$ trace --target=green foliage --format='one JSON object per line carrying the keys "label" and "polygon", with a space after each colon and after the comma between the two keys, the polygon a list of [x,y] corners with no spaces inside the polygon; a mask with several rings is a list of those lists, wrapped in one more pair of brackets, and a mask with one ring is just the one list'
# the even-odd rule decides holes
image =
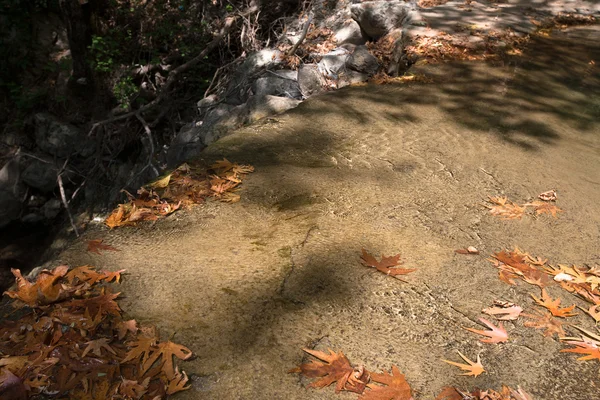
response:
{"label": "green foliage", "polygon": [[131,97],[136,94],[138,90],[131,77],[128,76],[123,78],[116,83],[113,88],[113,93],[122,108],[127,108]]}
{"label": "green foliage", "polygon": [[92,38],[92,43],[89,47],[91,62],[93,69],[98,72],[109,72],[113,70],[116,64],[116,61],[119,56],[119,50],[118,52],[119,45],[111,36],[102,36],[94,35]]}

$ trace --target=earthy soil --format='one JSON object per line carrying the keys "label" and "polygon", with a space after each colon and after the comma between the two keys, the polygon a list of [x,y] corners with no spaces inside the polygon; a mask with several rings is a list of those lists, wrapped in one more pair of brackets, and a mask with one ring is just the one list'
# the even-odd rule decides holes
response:
{"label": "earthy soil", "polygon": [[[201,156],[209,163],[222,157],[257,167],[243,186],[241,202],[233,205],[211,202],[156,223],[110,231],[103,227],[90,228],[81,240],[62,253],[56,262],[129,271],[118,289],[123,292],[122,309],[142,323],[157,325],[164,336],[190,347],[197,356],[182,366],[192,377],[192,388],[176,397],[182,399],[353,399],[356,394],[335,395],[333,388],[307,389],[307,380],[286,372],[306,360],[302,347],[342,350],[354,364],[379,372],[397,364],[413,388],[417,399],[432,399],[446,384],[468,389],[519,385],[536,399],[597,399],[600,381],[598,361],[578,362],[574,354],[558,353],[565,346],[518,321],[505,324],[511,341],[500,345],[484,345],[462,327],[478,327],[476,321],[494,300],[513,301],[530,311],[534,308],[530,293],[539,294],[538,288],[524,283],[514,287],[501,282],[487,257],[493,252],[517,246],[554,264],[600,264],[600,30],[598,26],[572,29],[548,39],[537,38],[523,58],[504,66],[464,63],[420,67],[418,72],[430,74],[435,83],[352,87],[313,98],[289,113],[240,130],[209,147]],[[523,203],[550,189],[558,189],[558,206],[566,211],[555,219],[547,215],[506,222],[490,215],[482,204],[488,196],[504,195]],[[359,256],[362,248],[388,255],[401,253],[406,267],[418,269],[404,283],[361,266]],[[440,359],[458,360],[457,349],[473,360],[479,353],[488,372],[476,378],[464,377]],[[85,240],[101,238],[121,251],[96,255],[85,251]],[[556,287],[548,290],[567,304],[586,304]],[[473,245],[482,252],[477,257],[455,254],[455,249]],[[581,314],[570,321],[593,330],[593,319]]]}

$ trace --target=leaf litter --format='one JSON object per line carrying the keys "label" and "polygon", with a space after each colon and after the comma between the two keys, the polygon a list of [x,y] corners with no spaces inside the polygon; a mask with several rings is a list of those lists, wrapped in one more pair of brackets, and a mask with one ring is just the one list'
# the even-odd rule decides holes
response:
{"label": "leaf litter", "polygon": [[123,320],[121,310],[116,300],[121,293],[113,293],[106,283],[119,281],[123,270],[114,272],[98,271],[87,265],[69,270],[65,265],[49,270],[42,270],[32,282],[23,277],[19,270],[13,270],[17,283],[16,290],[4,292],[13,300],[13,306],[18,309],[19,319],[5,319],[0,325],[0,386],[2,393],[20,393],[18,399],[50,394],[59,399],[134,399],[149,400],[160,399],[187,388],[188,376],[175,365],[173,359],[188,360],[193,354],[188,348],[168,341],[161,342],[155,329],[138,325],[135,320]]}
{"label": "leaf litter", "polygon": [[169,174],[139,189],[135,195],[124,191],[128,198],[127,202],[118,205],[108,217],[104,223],[111,229],[123,226],[132,226],[142,221],[155,221],[173,213],[179,209],[202,203],[208,198],[213,198],[224,202],[233,203],[241,200],[238,192],[243,181],[248,174],[254,171],[254,167],[247,165],[241,165],[224,159],[212,164],[210,168],[205,168],[195,164],[183,164]]}
{"label": "leaf litter", "polygon": [[525,214],[528,207],[532,207],[535,215],[538,216],[544,214],[548,214],[557,219],[557,214],[565,211],[556,206],[553,202],[557,200],[556,192],[553,190],[541,194],[537,197],[543,201],[537,200],[520,205],[510,200],[505,196],[489,196],[487,203],[483,205],[489,209],[489,213],[504,220],[510,220],[521,219]]}

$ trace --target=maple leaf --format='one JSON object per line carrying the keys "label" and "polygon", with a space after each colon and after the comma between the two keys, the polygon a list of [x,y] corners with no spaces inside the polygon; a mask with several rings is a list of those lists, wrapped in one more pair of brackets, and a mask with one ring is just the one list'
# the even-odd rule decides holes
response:
{"label": "maple leaf", "polygon": [[387,275],[390,275],[394,277],[398,275],[404,275],[416,271],[416,269],[394,268],[401,264],[400,258],[400,254],[390,257],[386,257],[382,255],[381,261],[377,261],[375,257],[367,252],[365,249],[362,249],[362,254],[361,258],[364,265],[368,267],[375,268],[379,271]]}
{"label": "maple leaf", "polygon": [[34,284],[22,276],[19,269],[11,269],[11,271],[16,278],[17,284],[17,291],[6,291],[5,294],[12,298],[20,300],[32,307],[49,304],[66,298],[69,294],[63,285],[57,282],[60,279],[65,276],[68,270],[68,266],[60,266],[50,271],[44,270],[39,273]]}
{"label": "maple leaf", "polygon": [[211,168],[217,170],[223,170],[220,172],[226,172],[230,170],[234,167],[234,164],[224,158],[223,160],[218,161],[211,165]]}
{"label": "maple leaf", "polygon": [[559,320],[553,317],[551,313],[536,310],[534,314],[521,314],[531,319],[524,322],[524,326],[531,327],[544,330],[542,334],[547,337],[555,334],[559,337],[565,336],[566,334],[562,326],[562,322]]}
{"label": "maple leaf", "polygon": [[506,220],[517,219],[521,219],[526,209],[516,204],[511,201],[509,201],[507,197],[494,197],[490,196],[488,202],[494,205],[490,206],[486,205],[484,206],[489,209],[492,215],[498,216],[502,219]]}
{"label": "maple leaf", "polygon": [[307,364],[303,364],[289,371],[291,373],[300,373],[310,378],[321,378],[309,384],[309,387],[318,388],[326,387],[337,381],[336,388],[336,392],[347,390],[362,393],[362,391],[353,390],[356,385],[348,384],[353,375],[354,369],[347,358],[342,352],[336,353],[328,348],[329,354],[315,350],[305,349],[302,350],[311,355],[324,362],[314,360]]}
{"label": "maple leaf", "polygon": [[561,352],[567,352],[579,354],[583,354],[584,356],[578,358],[577,361],[584,361],[596,359],[600,360],[600,349],[596,343],[592,341],[583,339],[580,341],[569,340],[565,341],[567,344],[577,346],[575,347],[561,350]]}
{"label": "maple leaf", "polygon": [[556,201],[557,197],[557,194],[555,190],[554,189],[541,193],[542,194],[538,195],[538,198],[544,201]]}
{"label": "maple leaf", "polygon": [[135,335],[136,334],[138,330],[137,323],[133,318],[132,320],[126,321],[120,321],[117,325],[118,335],[118,339],[121,340],[126,336],[128,332],[130,332]]}
{"label": "maple leaf", "polygon": [[600,309],[599,311],[600,304],[596,305],[590,306],[588,310],[586,310],[580,307],[578,307],[593,318],[596,324],[600,323]]}
{"label": "maple leaf", "polygon": [[536,215],[546,214],[550,214],[555,218],[557,218],[557,213],[564,211],[553,204],[545,202],[538,201],[534,201],[534,202],[523,205],[526,207],[530,206],[534,208]]}
{"label": "maple leaf", "polygon": [[171,178],[171,174],[169,174],[165,176],[161,178],[160,178],[149,184],[147,186],[153,189],[165,188],[169,185]]}
{"label": "maple leaf", "polygon": [[153,336],[152,337],[142,336],[137,338],[137,340],[128,343],[128,345],[131,349],[126,355],[124,359],[119,363],[124,364],[131,361],[136,361],[140,358],[140,365],[144,365],[152,353],[157,342],[157,338]]}
{"label": "maple leaf", "polygon": [[90,267],[86,265],[77,267],[68,272],[65,277],[70,284],[74,283],[75,279],[77,279],[81,282],[85,282],[91,285],[93,285],[106,278],[103,273],[99,273]]}
{"label": "maple leaf", "polygon": [[552,300],[552,299],[548,294],[545,289],[542,289],[542,295],[541,299],[537,298],[532,294],[532,298],[536,301],[536,303],[546,308],[555,316],[563,318],[577,315],[576,313],[572,313],[576,306],[575,305],[569,306],[571,307],[560,308],[561,299]]}
{"label": "maple leaf", "polygon": [[109,245],[103,244],[103,240],[101,239],[97,239],[95,240],[91,240],[87,242],[87,251],[99,254],[101,250],[106,251],[106,250],[115,251],[119,251],[119,250]]}
{"label": "maple leaf", "polygon": [[189,379],[188,378],[185,372],[179,372],[177,368],[175,370],[175,376],[170,380],[166,389],[167,396],[190,388],[190,386],[185,386]]}
{"label": "maple leaf", "polygon": [[469,364],[463,364],[446,360],[441,360],[451,365],[458,367],[464,371],[468,371],[460,375],[466,376],[472,376],[476,377],[485,372],[483,365],[481,364],[481,360],[479,354],[477,357],[477,361],[475,362],[472,361],[465,356],[459,351],[457,351],[459,355],[464,361]]}
{"label": "maple leaf", "polygon": [[123,381],[119,387],[119,393],[129,398],[136,399],[140,399],[147,391],[148,386],[150,379],[146,378],[141,384],[134,380],[123,379]]}
{"label": "maple leaf", "polygon": [[441,392],[436,396],[435,400],[464,400],[465,396],[455,388],[453,387],[448,386],[443,388]]}
{"label": "maple leaf", "polygon": [[487,339],[479,339],[483,343],[502,343],[508,341],[508,335],[506,331],[503,327],[501,322],[497,327],[490,322],[483,318],[479,318],[479,321],[488,327],[491,331],[478,330],[471,328],[462,328],[464,329],[477,334],[490,337]]}
{"label": "maple leaf", "polygon": [[106,350],[116,356],[116,353],[109,344],[109,340],[106,338],[97,339],[84,343],[88,345],[84,350],[81,356],[83,359],[90,351],[98,357],[102,357],[102,349]]}
{"label": "maple leaf", "polygon": [[370,385],[368,386],[370,390],[360,397],[359,400],[413,400],[411,393],[411,389],[404,376],[396,366],[392,366],[392,375],[385,372],[381,374],[372,372],[370,376],[372,381],[385,385],[387,386],[380,386]]}
{"label": "maple leaf", "polygon": [[521,307],[513,304],[506,306],[495,304],[494,306],[487,308],[483,309],[482,312],[487,314],[492,315],[499,320],[516,320],[519,316],[523,310]]}
{"label": "maple leaf", "polygon": [[121,204],[106,218],[105,223],[110,229],[124,225],[126,219],[125,217],[126,213],[124,205]]}
{"label": "maple leaf", "polygon": [[168,341],[166,342],[162,342],[157,345],[157,349],[148,358],[142,365],[142,375],[146,371],[156,362],[161,359],[162,369],[168,379],[173,379],[175,376],[175,370],[173,364],[173,357],[176,357],[182,360],[188,360],[192,355],[191,350],[184,346]]}

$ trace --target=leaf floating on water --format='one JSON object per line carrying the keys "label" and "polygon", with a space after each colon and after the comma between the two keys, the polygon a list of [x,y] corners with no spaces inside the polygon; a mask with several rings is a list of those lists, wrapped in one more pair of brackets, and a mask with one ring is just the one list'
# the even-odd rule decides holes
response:
{"label": "leaf floating on water", "polygon": [[492,315],[499,320],[515,320],[519,317],[523,310],[522,308],[512,303],[502,302],[494,302],[494,305],[491,307],[483,309],[482,312],[487,314]]}
{"label": "leaf floating on water", "polygon": [[468,376],[472,376],[476,377],[485,372],[483,365],[481,364],[481,360],[479,354],[477,357],[477,361],[475,362],[472,361],[465,356],[459,351],[457,350],[458,354],[464,361],[469,364],[463,364],[451,361],[445,360],[441,360],[444,362],[457,367],[466,372],[460,375]]}
{"label": "leaf floating on water", "polygon": [[94,240],[91,240],[87,242],[87,251],[92,252],[100,255],[100,251],[108,251],[106,250],[115,251],[119,251],[118,249],[112,246],[104,244],[102,239],[98,239]]}
{"label": "leaf floating on water", "polygon": [[370,377],[373,382],[379,383],[386,386],[381,386],[370,384],[368,386],[369,390],[363,396],[359,397],[359,400],[413,400],[411,387],[406,380],[404,375],[400,371],[397,366],[393,365],[392,368],[392,373],[383,372],[382,374],[376,373],[371,373]]}
{"label": "leaf floating on water", "polygon": [[303,364],[289,371],[291,373],[300,373],[310,378],[321,378],[309,384],[309,387],[316,388],[322,388],[328,386],[337,381],[336,388],[336,392],[343,391],[350,391],[358,393],[362,393],[369,379],[368,374],[363,370],[361,374],[355,375],[355,370],[342,352],[336,353],[328,348],[329,353],[307,349],[302,349],[307,353],[321,361],[314,360],[307,364]]}
{"label": "leaf floating on water", "polygon": [[535,314],[521,314],[529,319],[524,322],[524,326],[538,329],[543,330],[542,334],[547,337],[551,337],[556,334],[559,337],[564,337],[566,333],[563,328],[563,323],[558,319],[553,317],[551,313],[539,310],[535,310]]}
{"label": "leaf floating on water", "polygon": [[471,328],[462,328],[464,329],[477,334],[489,337],[486,339],[479,339],[483,343],[502,343],[508,341],[508,335],[501,323],[497,326],[483,318],[479,318],[479,321],[485,325],[490,329],[489,331],[479,330]]}
{"label": "leaf floating on water", "polygon": [[570,317],[577,315],[576,313],[572,313],[576,306],[574,305],[568,307],[560,308],[561,299],[554,300],[550,297],[545,289],[542,289],[542,294],[541,298],[538,298],[533,295],[530,296],[535,300],[537,304],[546,308],[551,312],[553,316],[559,317],[563,318]]}
{"label": "leaf floating on water", "polygon": [[485,207],[489,209],[491,214],[499,217],[506,220],[521,219],[525,211],[525,208],[520,206],[513,202],[509,200],[506,196],[494,197],[490,196],[488,202],[492,204],[491,206],[485,204]]}
{"label": "leaf floating on water", "polygon": [[367,267],[375,268],[376,270],[385,274],[390,275],[395,277],[399,275],[405,275],[415,271],[417,270],[415,269],[395,268],[402,264],[400,260],[400,253],[394,256],[388,257],[382,255],[380,262],[372,255],[362,248],[362,255],[361,257],[363,265]]}

